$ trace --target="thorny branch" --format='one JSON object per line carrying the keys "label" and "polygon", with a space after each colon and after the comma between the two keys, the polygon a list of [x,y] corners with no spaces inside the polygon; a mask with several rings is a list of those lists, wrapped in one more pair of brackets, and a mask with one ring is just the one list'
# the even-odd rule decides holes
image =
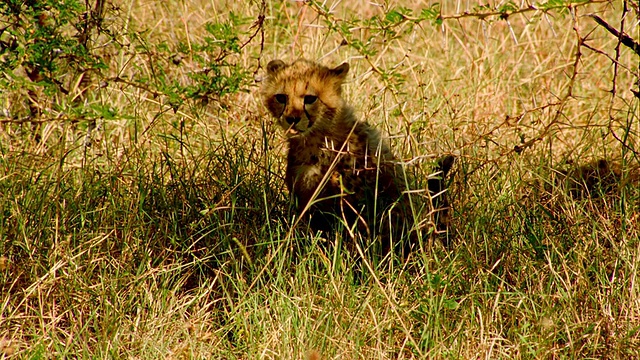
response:
{"label": "thorny branch", "polygon": [[[620,31],[617,30],[600,18],[596,16],[592,16],[598,24],[606,28],[608,31],[617,36],[618,40],[615,50],[614,72],[612,82],[611,99],[609,105],[609,124],[608,129],[610,134],[626,149],[630,151],[638,157],[639,153],[629,145],[626,139],[622,139],[613,129],[614,117],[614,101],[617,94],[617,83],[621,44],[631,47],[639,56],[640,46],[624,33],[624,28],[626,16],[629,11],[628,6],[628,2],[625,0],[623,3],[623,13],[621,16]],[[632,90],[635,96],[639,98],[638,93]],[[624,131],[628,132],[629,128],[628,124]],[[640,80],[635,81],[640,84]]]}
{"label": "thorny branch", "polygon": [[[573,90],[579,70],[579,66],[582,55],[581,49],[586,39],[580,35],[578,24],[578,18],[575,13],[577,9],[573,8],[571,9],[574,22],[573,29],[576,35],[577,43],[575,56],[572,68],[573,69],[566,92],[558,102],[550,103],[537,109],[526,111],[517,118],[523,117],[528,113],[540,110],[546,108],[557,107],[553,117],[538,134],[539,135],[526,141],[521,144],[514,146],[513,148],[503,152],[494,159],[489,159],[483,162],[466,174],[469,175],[479,170],[488,164],[496,162],[498,159],[515,154],[520,154],[526,149],[530,148],[550,135],[552,127],[558,124],[563,114],[563,110],[568,101],[573,97]],[[508,123],[508,117],[503,124]]]}
{"label": "thorny branch", "polygon": [[597,15],[593,14],[588,16],[592,17],[599,25],[600,25],[608,31],[619,39],[622,44],[628,47],[633,50],[636,54],[640,56],[640,43],[636,42],[635,40],[625,33],[616,29],[609,24]]}
{"label": "thorny branch", "polygon": [[[481,139],[485,139],[501,127],[509,124],[511,120],[521,118],[531,113],[545,109],[555,109],[553,117],[538,133],[535,137],[529,139],[501,153],[497,158],[488,160],[478,166],[473,172],[483,167],[487,164],[514,153],[518,154],[546,139],[552,134],[552,130],[560,121],[567,103],[574,97],[573,89],[576,82],[583,54],[582,46],[598,53],[606,55],[616,66],[616,74],[618,67],[632,71],[627,67],[620,63],[619,50],[614,58],[586,43],[589,35],[581,35],[578,25],[579,19],[576,13],[579,8],[585,5],[601,3],[611,3],[611,0],[596,0],[594,1],[586,1],[560,2],[556,4],[530,5],[519,8],[513,8],[481,10],[448,15],[439,14],[436,19],[440,21],[451,20],[457,20],[465,18],[475,18],[483,21],[492,18],[497,18],[507,21],[510,16],[532,12],[539,12],[546,13],[553,10],[568,9],[574,21],[573,29],[576,35],[576,50],[573,61],[572,70],[565,94],[557,101],[529,110],[525,110],[522,114],[512,117],[507,116],[505,121],[469,142],[465,143],[462,148],[472,145]],[[620,43],[633,49],[636,53],[640,53],[640,44],[627,35],[623,30],[619,31],[609,25],[597,15],[588,15],[614,35],[618,37]],[[346,21],[336,17],[332,12],[311,4],[320,17],[324,18],[330,25]],[[395,27],[407,22],[413,22],[417,23],[425,19],[402,14],[403,20],[390,26]],[[363,59],[368,62],[372,72],[380,75],[385,72],[376,66],[369,57],[364,54]],[[341,46],[348,45],[349,41],[347,34],[337,30],[342,39]],[[613,136],[625,146],[629,147],[610,129]],[[614,87],[612,91],[615,97],[615,85],[616,79],[614,75]],[[634,91],[637,97],[640,93]],[[624,15],[621,19],[624,23]],[[625,0],[625,10],[627,4]]]}

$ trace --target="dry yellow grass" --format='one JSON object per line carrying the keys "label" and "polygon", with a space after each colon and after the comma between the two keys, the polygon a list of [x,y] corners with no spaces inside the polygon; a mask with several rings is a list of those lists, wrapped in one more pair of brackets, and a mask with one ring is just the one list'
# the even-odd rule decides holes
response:
{"label": "dry yellow grass", "polygon": [[[27,94],[27,86],[0,92],[0,327],[0,358],[126,358],[303,359],[321,354],[323,359],[634,358],[640,356],[640,288],[637,282],[640,259],[640,193],[637,180],[640,125],[637,100],[638,56],[598,25],[587,15],[596,14],[618,27],[623,13],[621,2],[596,1],[542,11],[545,3],[524,3],[518,8],[537,7],[506,16],[479,16],[508,4],[492,3],[485,9],[465,0],[441,2],[442,24],[417,18],[435,2],[271,2],[199,1],[120,1],[109,5],[104,25],[113,31],[95,36],[93,52],[109,66],[94,75],[88,89],[81,88],[78,73],[61,77],[70,94]],[[282,184],[284,140],[262,106],[257,90],[264,66],[273,58],[292,60],[300,56],[334,65],[348,60],[352,70],[344,92],[361,117],[382,128],[421,185],[437,156],[453,153],[459,156],[453,185],[455,227],[449,249],[436,245],[405,263],[393,263],[364,280],[353,276],[350,256],[336,247],[330,252],[302,232],[284,240],[292,222]],[[184,86],[194,83],[192,76],[205,71],[198,55],[210,61],[220,54],[196,50],[209,36],[205,24],[229,22],[234,16],[245,20],[231,27],[245,46],[226,58],[231,67],[222,67],[220,78],[231,77],[235,68],[247,70],[248,87],[225,96],[195,97],[173,93],[161,81],[175,81]],[[595,198],[575,199],[557,186],[557,175],[600,159],[617,164],[624,183],[616,190]],[[38,125],[22,120],[29,110],[29,95],[44,109]],[[629,3],[625,32],[637,36],[637,5]],[[25,68],[11,71],[17,79],[25,79]]]}

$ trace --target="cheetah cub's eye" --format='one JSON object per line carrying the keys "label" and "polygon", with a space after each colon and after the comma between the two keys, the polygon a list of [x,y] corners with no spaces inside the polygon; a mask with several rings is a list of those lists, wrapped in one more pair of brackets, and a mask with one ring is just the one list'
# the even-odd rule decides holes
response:
{"label": "cheetah cub's eye", "polygon": [[306,95],[304,98],[304,103],[308,105],[310,105],[316,102],[317,98],[317,96],[311,95]]}
{"label": "cheetah cub's eye", "polygon": [[287,95],[283,94],[276,94],[275,97],[276,101],[281,104],[286,104],[287,102]]}

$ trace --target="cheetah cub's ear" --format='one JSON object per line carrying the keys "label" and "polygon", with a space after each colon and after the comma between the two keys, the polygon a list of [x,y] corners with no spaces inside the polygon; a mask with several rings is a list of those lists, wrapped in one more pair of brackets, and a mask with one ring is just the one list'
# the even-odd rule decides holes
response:
{"label": "cheetah cub's ear", "polygon": [[267,71],[270,76],[272,76],[279,72],[282,68],[286,67],[286,64],[281,60],[273,60],[268,63],[267,67]]}
{"label": "cheetah cub's ear", "polygon": [[335,68],[330,70],[330,73],[340,79],[342,80],[347,77],[346,76],[348,72],[350,67],[348,63],[345,62]]}
{"label": "cheetah cub's ear", "polygon": [[325,72],[328,86],[333,88],[337,95],[341,95],[342,90],[341,89],[342,85],[346,79],[349,69],[349,64],[345,62],[338,66],[332,69],[325,68]]}

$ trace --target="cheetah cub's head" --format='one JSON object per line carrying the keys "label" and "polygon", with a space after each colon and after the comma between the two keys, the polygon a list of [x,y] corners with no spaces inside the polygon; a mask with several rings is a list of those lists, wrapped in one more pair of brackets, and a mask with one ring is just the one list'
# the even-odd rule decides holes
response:
{"label": "cheetah cub's head", "polygon": [[265,105],[289,137],[303,135],[317,129],[328,129],[335,125],[336,116],[344,109],[345,103],[341,96],[341,86],[345,79],[349,69],[348,63],[344,63],[334,68],[329,68],[311,61],[300,59],[291,64],[287,64],[280,60],[272,60],[267,66],[267,76],[262,87],[262,94]]}

